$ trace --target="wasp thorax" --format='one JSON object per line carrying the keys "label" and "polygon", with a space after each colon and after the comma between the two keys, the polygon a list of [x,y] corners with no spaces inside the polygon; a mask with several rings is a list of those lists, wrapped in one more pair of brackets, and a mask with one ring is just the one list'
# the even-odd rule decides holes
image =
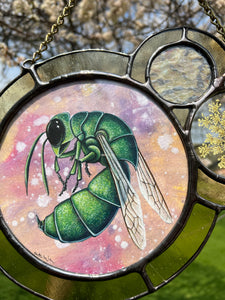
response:
{"label": "wasp thorax", "polygon": [[62,121],[58,119],[52,119],[48,124],[47,126],[46,133],[48,139],[52,146],[57,147],[61,145],[65,137],[65,127]]}

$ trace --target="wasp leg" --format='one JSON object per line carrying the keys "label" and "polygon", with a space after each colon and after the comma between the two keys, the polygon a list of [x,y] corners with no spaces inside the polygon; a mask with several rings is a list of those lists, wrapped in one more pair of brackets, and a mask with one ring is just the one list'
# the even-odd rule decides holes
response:
{"label": "wasp leg", "polygon": [[77,180],[75,186],[72,191],[73,194],[76,190],[79,184],[79,183],[82,179],[82,174],[81,163],[78,159],[76,162],[77,170]]}
{"label": "wasp leg", "polygon": [[61,182],[63,186],[61,192],[59,194],[60,197],[62,195],[65,190],[66,192],[67,186],[67,181],[68,181],[67,177],[65,181],[64,181],[61,176],[60,173],[57,173],[58,177]]}
{"label": "wasp leg", "polygon": [[54,167],[56,173],[57,173],[61,170],[60,169],[57,156],[55,156]]}
{"label": "wasp leg", "polygon": [[85,162],[85,170],[88,176],[89,176],[90,178],[91,174],[88,167],[88,162]]}
{"label": "wasp leg", "polygon": [[[81,159],[77,160],[78,162],[77,179],[77,183],[74,189],[73,188],[73,192],[75,191],[77,187],[79,182],[82,178],[82,171],[81,167],[82,163],[85,163],[85,170],[89,177],[90,175],[91,177],[91,173],[89,171],[88,166],[88,162],[92,162],[92,160],[96,160],[95,159],[100,157],[100,152],[99,148],[95,146],[92,146],[88,148],[92,150],[93,151],[91,151]],[[76,166],[77,168],[77,165]]]}
{"label": "wasp leg", "polygon": [[79,184],[79,182],[77,181],[74,188],[73,187],[72,192],[73,194],[76,190]]}
{"label": "wasp leg", "polygon": [[65,181],[64,181],[59,172],[60,171],[60,167],[59,165],[57,156],[56,155],[54,165],[55,171],[57,175],[59,180],[62,184],[63,186],[61,191],[59,195],[60,197],[67,188],[67,181],[68,181],[67,177]]}
{"label": "wasp leg", "polygon": [[73,150],[75,150],[75,154],[73,156],[72,155],[70,160],[74,160],[73,164],[71,168],[68,176],[70,177],[71,175],[75,175],[77,168],[77,164],[78,166],[77,162],[79,162],[79,159],[81,151],[81,142],[79,141],[78,140],[75,144],[76,149]]}
{"label": "wasp leg", "polygon": [[[75,141],[73,149],[77,151],[77,141]],[[76,153],[73,154],[75,155],[71,155],[70,161],[74,160],[76,155]]]}
{"label": "wasp leg", "polygon": [[[70,157],[70,160],[74,160],[73,164],[68,175],[67,176],[65,180],[63,180],[59,172],[60,169],[58,164],[57,157],[55,160],[55,169],[59,179],[63,185],[63,187],[59,195],[59,196],[63,194],[63,192],[67,190],[67,183],[71,176],[71,175],[75,175],[75,173],[76,173],[79,160],[79,158],[81,151],[81,142],[79,141],[77,141],[74,146],[74,148],[73,150],[68,152],[61,155],[60,158],[63,158]],[[77,181],[79,181],[78,179],[77,177]],[[78,185],[77,183],[76,186]]]}
{"label": "wasp leg", "polygon": [[79,184],[79,182],[82,178],[81,161],[79,159],[81,151],[81,142],[78,140],[76,144],[76,152],[74,158],[74,162],[68,176],[68,177],[67,181],[69,179],[71,175],[75,175],[76,171],[77,173],[77,180],[75,186],[72,191],[73,193],[76,190]]}
{"label": "wasp leg", "polygon": [[[65,180],[66,181],[64,181],[59,173],[57,173],[59,179],[63,185],[63,187],[59,195],[60,197],[63,193],[63,192],[67,190],[67,183],[71,176],[72,174],[73,176],[76,172],[77,168],[80,169],[78,168],[79,162],[79,161],[75,159],[72,167],[70,171]],[[77,179],[76,188],[77,188],[79,180],[78,175],[77,175]]]}
{"label": "wasp leg", "polygon": [[91,175],[88,169],[88,168],[87,164],[93,160],[97,158],[95,157],[100,157],[100,150],[95,146],[88,147],[93,151],[91,151],[81,159],[79,159],[81,151],[81,142],[78,140],[76,147],[76,152],[75,156],[74,163],[70,171],[69,176],[74,175],[77,171],[77,181],[75,186],[72,192],[73,192],[77,189],[79,182],[82,178],[82,167],[81,169],[82,163],[85,163],[85,170],[89,176]]}

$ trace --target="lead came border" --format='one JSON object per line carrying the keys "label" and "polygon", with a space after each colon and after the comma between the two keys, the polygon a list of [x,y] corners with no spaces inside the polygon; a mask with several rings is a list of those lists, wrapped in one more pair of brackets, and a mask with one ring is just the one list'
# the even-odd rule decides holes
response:
{"label": "lead came border", "polygon": [[[5,100],[17,91],[17,86],[23,85],[27,83],[27,88],[28,94],[24,92],[24,96],[11,108],[4,118],[1,124],[1,140],[5,133],[8,125],[11,119],[21,106],[30,101],[38,93],[60,83],[67,82],[76,79],[106,78],[125,83],[138,88],[146,93],[154,94],[158,103],[165,111],[177,130],[186,148],[189,165],[189,184],[187,200],[181,216],[174,229],[166,239],[166,243],[162,244],[147,257],[135,265],[123,271],[123,275],[136,271],[141,275],[148,288],[147,292],[137,295],[135,298],[154,292],[157,288],[162,286],[177,275],[197,256],[210,235],[214,226],[218,215],[225,207],[211,202],[197,196],[196,189],[198,174],[198,168],[202,169],[207,175],[216,181],[225,184],[224,178],[215,175],[207,169],[203,168],[201,164],[195,156],[190,138],[191,122],[194,116],[195,112],[208,97],[212,94],[224,91],[224,86],[223,82],[218,86],[214,85],[216,81],[212,80],[210,88],[196,104],[180,105],[172,105],[163,99],[152,90],[148,83],[140,83],[130,77],[131,73],[133,77],[132,67],[135,65],[137,55],[143,45],[152,39],[157,38],[157,34],[143,42],[134,54],[128,55],[99,50],[99,51],[92,50],[88,53],[97,53],[100,59],[104,52],[107,57],[121,57],[122,60],[120,66],[125,65],[128,57],[127,72],[123,76],[123,72],[115,69],[111,72],[106,72],[97,70],[85,71],[68,74],[68,73],[53,79],[46,83],[42,82],[37,74],[43,64],[48,65],[49,59],[46,62],[37,64],[34,68],[28,69],[24,69],[22,74],[10,85],[2,92],[1,97]],[[184,266],[176,271],[160,283],[151,284],[151,272],[145,271],[146,265],[148,270],[151,264],[164,253],[177,241],[176,237],[183,232],[186,223],[190,224],[192,213],[189,219],[189,213],[193,207],[197,207],[197,201],[199,206],[208,207],[216,212],[211,221],[211,225],[206,231],[206,236],[202,236],[202,241],[194,254],[191,254],[190,260],[184,262]],[[34,257],[25,249],[20,244],[12,234],[4,221],[4,217],[1,215],[1,229],[16,249],[31,262],[43,270],[54,275],[59,275],[58,271]],[[168,30],[158,34],[169,34],[173,37],[183,33],[186,37],[186,32],[189,39],[188,44],[194,48],[196,47],[196,42],[191,42],[190,37],[194,36],[205,37],[217,44],[217,48],[224,55],[224,45],[214,37],[202,31],[184,28],[185,29]],[[210,63],[213,79],[222,75],[222,74],[215,71],[219,69],[224,70],[218,64],[218,54],[212,59],[213,54],[210,48],[211,53],[207,59]],[[172,111],[176,108],[183,109],[190,109],[184,129]],[[82,278],[82,276],[72,279],[85,280],[100,280],[111,279],[122,274],[118,272],[115,274],[111,274],[94,278]],[[75,59],[78,54],[85,54],[89,51],[79,51],[72,54]],[[62,55],[60,55],[55,58],[55,64],[60,59]],[[205,46],[201,46],[205,53],[209,53]],[[61,276],[67,278],[67,274],[62,271]],[[32,77],[35,84],[35,88],[29,77]],[[174,44],[173,40],[170,45],[177,44],[177,39]],[[147,70],[150,68],[150,63],[148,63]]]}

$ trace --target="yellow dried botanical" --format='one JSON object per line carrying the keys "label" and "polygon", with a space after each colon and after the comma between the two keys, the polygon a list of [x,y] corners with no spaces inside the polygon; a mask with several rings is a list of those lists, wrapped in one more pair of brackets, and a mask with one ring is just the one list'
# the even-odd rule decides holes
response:
{"label": "yellow dried botanical", "polygon": [[206,134],[205,141],[198,148],[201,157],[205,158],[208,154],[218,155],[218,164],[219,168],[225,168],[225,111],[222,110],[220,100],[216,100],[208,105],[209,115],[205,116],[202,112],[202,118],[198,120],[198,126],[202,127],[207,128],[210,132]]}

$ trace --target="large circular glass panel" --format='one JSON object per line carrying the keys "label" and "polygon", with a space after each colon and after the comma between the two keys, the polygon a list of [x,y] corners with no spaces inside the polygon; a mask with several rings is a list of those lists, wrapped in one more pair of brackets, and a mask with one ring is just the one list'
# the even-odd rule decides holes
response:
{"label": "large circular glass panel", "polygon": [[107,80],[90,80],[64,84],[50,89],[36,97],[20,110],[11,122],[2,140],[0,155],[1,196],[0,202],[3,221],[13,240],[17,239],[17,247],[32,259],[59,274],[71,276],[97,276],[118,271],[131,265],[150,254],[167,236],[175,225],[182,211],[186,197],[188,182],[188,168],[186,154],[181,140],[175,128],[164,112],[155,104],[154,99],[131,86]]}
{"label": "large circular glass panel", "polygon": [[211,79],[211,72],[210,67],[205,57],[201,53],[190,47],[186,46],[174,46],[168,48],[159,54],[152,62],[150,70],[150,81],[152,86],[161,97],[174,103],[186,103],[195,101],[208,89]]}

